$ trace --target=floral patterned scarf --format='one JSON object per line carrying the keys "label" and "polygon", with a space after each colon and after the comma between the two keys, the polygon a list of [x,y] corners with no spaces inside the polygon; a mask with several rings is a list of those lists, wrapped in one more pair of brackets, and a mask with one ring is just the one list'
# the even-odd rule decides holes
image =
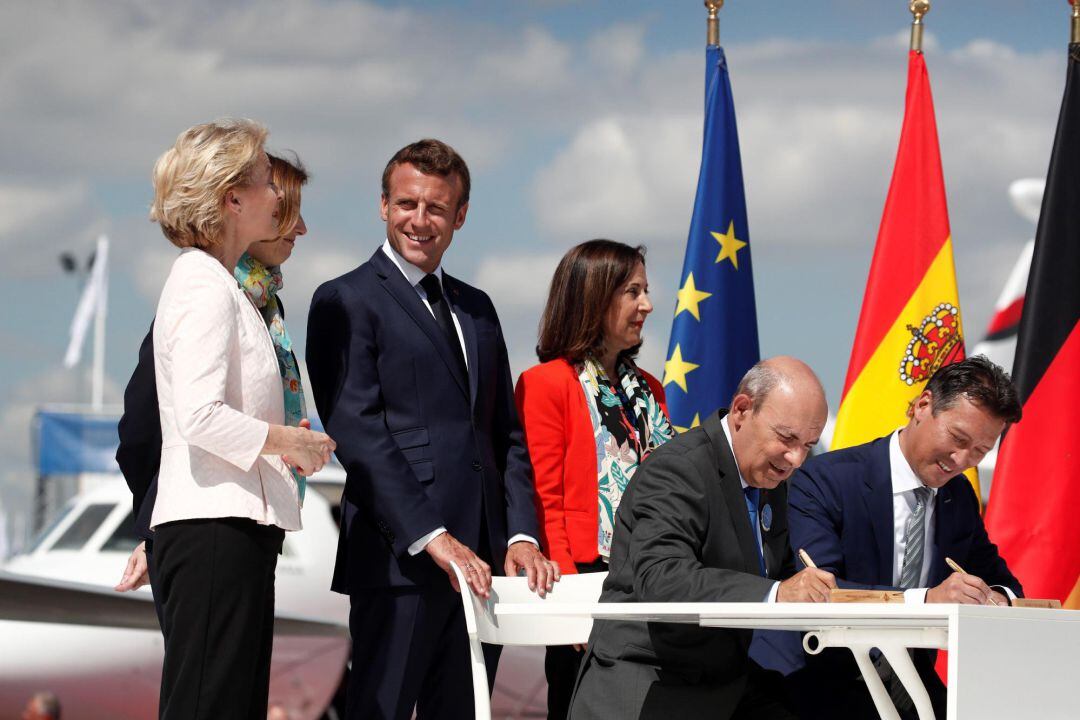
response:
{"label": "floral patterned scarf", "polygon": [[630,359],[620,359],[617,364],[618,384],[612,383],[599,363],[590,358],[576,365],[593,428],[596,447],[599,498],[598,554],[605,559],[610,557],[615,514],[630,479],[640,463],[654,449],[671,439],[675,434],[672,426],[641,372]]}
{"label": "floral patterned scarf", "polygon": [[[265,321],[272,340],[283,382],[285,419],[285,425],[298,426],[300,421],[307,417],[306,404],[298,366],[293,350],[293,344],[284,322],[277,296],[283,285],[280,266],[268,267],[244,252],[234,270],[234,277],[260,311]],[[306,479],[293,469],[293,473],[298,485],[300,499],[302,504],[306,489]]]}

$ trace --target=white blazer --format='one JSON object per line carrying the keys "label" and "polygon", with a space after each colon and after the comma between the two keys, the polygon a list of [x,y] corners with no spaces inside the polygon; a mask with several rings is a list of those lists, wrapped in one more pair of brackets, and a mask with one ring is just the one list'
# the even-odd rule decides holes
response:
{"label": "white blazer", "polygon": [[153,338],[158,401],[163,442],[157,494],[150,527],[176,520],[238,516],[291,531],[301,529],[299,493],[295,480],[280,456],[260,455],[271,424],[284,424],[284,393],[278,363],[265,322],[232,275],[222,264],[204,251],[186,248],[174,263],[159,300]]}

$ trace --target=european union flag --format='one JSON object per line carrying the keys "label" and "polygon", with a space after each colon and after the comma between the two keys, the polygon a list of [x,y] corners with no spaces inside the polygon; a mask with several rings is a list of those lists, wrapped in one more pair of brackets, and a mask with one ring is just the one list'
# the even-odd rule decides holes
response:
{"label": "european union flag", "polygon": [[730,82],[724,52],[720,46],[706,47],[706,85],[703,153],[694,208],[663,379],[671,420],[680,431],[698,425],[702,419],[720,407],[727,405],[742,375],[759,359],[759,351],[751,258],[739,145]]}

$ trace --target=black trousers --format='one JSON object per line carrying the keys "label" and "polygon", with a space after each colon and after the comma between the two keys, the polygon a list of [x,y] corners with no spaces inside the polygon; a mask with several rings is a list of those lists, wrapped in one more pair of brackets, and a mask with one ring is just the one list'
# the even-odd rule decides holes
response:
{"label": "black trousers", "polygon": [[[839,716],[853,720],[876,720],[879,716],[868,689],[850,652],[844,648],[827,649],[811,659],[805,667],[785,677],[786,692],[802,720],[830,720]],[[923,648],[911,651],[915,667],[927,690],[936,718],[946,718],[947,690],[934,669],[935,652]],[[878,655],[873,663],[902,720],[917,720],[918,714],[911,699],[884,656]]]}
{"label": "black trousers", "polygon": [[[418,720],[429,718],[471,720],[475,717],[467,633],[461,596],[446,582],[436,586],[363,589],[351,595],[350,629],[353,640],[352,664],[346,694],[347,720],[409,720],[415,707]],[[501,646],[482,645],[490,691],[493,687]]]}
{"label": "black trousers", "polygon": [[[547,694],[548,720],[565,720],[568,714],[573,691],[582,660],[585,655],[584,651],[575,650],[572,646],[547,646],[544,666],[548,689]],[[608,564],[598,557],[594,562],[575,565],[579,573],[607,572]]]}
{"label": "black trousers", "polygon": [[262,526],[249,519],[224,518],[177,521],[156,527],[153,548],[152,585],[160,605],[165,649],[158,717],[164,720],[209,720],[232,719],[266,720],[274,621],[274,575],[285,532],[273,526]]}

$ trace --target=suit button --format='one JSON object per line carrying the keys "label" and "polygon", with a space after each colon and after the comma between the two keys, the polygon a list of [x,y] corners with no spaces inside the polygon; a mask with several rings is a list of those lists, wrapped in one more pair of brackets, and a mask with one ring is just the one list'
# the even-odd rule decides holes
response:
{"label": "suit button", "polygon": [[478,472],[481,471],[482,466],[480,462],[478,460],[474,460],[471,466],[473,470]]}

